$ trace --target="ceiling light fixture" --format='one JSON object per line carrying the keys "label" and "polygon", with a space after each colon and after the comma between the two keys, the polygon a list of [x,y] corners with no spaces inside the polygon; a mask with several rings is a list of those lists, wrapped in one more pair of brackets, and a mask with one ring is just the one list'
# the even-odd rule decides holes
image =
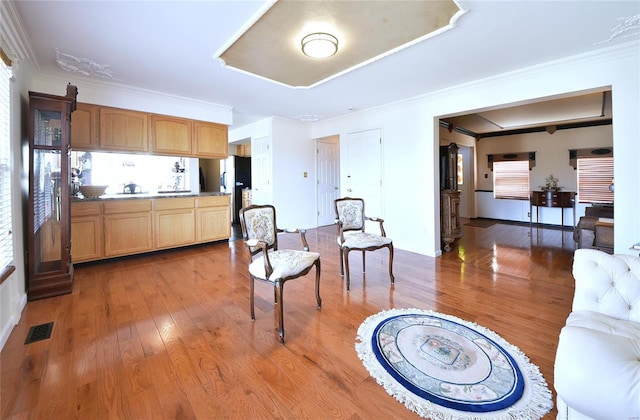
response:
{"label": "ceiling light fixture", "polygon": [[302,52],[306,55],[313,58],[327,58],[333,56],[338,51],[338,41],[336,37],[330,34],[318,32],[316,33],[312,33],[304,37],[301,42]]}

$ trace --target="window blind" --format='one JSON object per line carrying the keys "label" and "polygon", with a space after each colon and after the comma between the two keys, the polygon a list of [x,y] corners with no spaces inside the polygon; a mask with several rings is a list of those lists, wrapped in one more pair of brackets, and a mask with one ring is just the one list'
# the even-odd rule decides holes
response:
{"label": "window blind", "polygon": [[580,203],[613,203],[614,193],[608,189],[613,182],[613,157],[603,157],[601,158],[585,158],[577,160],[578,194],[578,199]]}
{"label": "window blind", "polygon": [[12,264],[13,258],[13,245],[11,203],[11,160],[10,147],[11,95],[10,96],[12,71],[5,63],[4,60],[0,60],[0,271]]}
{"label": "window blind", "polygon": [[518,161],[502,161],[493,163],[494,198],[501,199],[519,199],[528,200],[530,195],[529,178],[529,160],[520,160]]}

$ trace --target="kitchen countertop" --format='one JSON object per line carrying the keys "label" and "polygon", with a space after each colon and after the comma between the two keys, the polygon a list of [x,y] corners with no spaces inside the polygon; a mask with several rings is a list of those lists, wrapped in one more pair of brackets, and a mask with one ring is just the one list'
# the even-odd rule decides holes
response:
{"label": "kitchen countertop", "polygon": [[164,192],[160,193],[142,193],[126,194],[122,193],[118,194],[105,194],[99,197],[91,197],[87,198],[75,197],[71,197],[71,202],[81,202],[104,201],[112,200],[133,199],[142,199],[165,198],[192,197],[221,196],[229,196],[232,194],[220,192],[202,192],[198,193],[188,192]]}

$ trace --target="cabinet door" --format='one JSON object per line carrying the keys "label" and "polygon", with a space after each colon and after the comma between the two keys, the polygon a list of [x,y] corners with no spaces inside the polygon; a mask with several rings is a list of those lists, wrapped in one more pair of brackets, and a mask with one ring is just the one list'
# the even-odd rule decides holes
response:
{"label": "cabinet door", "polygon": [[184,156],[192,155],[192,122],[189,120],[159,115],[152,115],[150,120],[151,128],[151,140],[152,148],[154,153]]}
{"label": "cabinet door", "polygon": [[194,123],[193,153],[195,157],[205,157],[224,158],[228,157],[228,128],[226,125],[196,121]]}
{"label": "cabinet door", "polygon": [[105,257],[133,254],[149,251],[153,249],[151,212],[127,213],[105,214],[104,219],[105,251]]}
{"label": "cabinet door", "polygon": [[195,240],[195,217],[194,208],[189,209],[162,210],[156,212],[156,249],[167,248],[193,244]]}
{"label": "cabinet door", "polygon": [[145,113],[114,108],[103,108],[100,108],[100,147],[104,150],[146,152],[149,150],[148,139],[148,115]]}
{"label": "cabinet door", "polygon": [[71,145],[74,150],[99,150],[99,107],[94,105],[78,103],[76,110],[72,113],[71,136]]}
{"label": "cabinet door", "polygon": [[231,236],[231,220],[230,207],[208,207],[196,209],[196,221],[197,231],[196,242],[202,242],[213,241],[227,239]]}
{"label": "cabinet door", "polygon": [[103,241],[102,216],[85,216],[83,217],[72,217],[71,226],[71,253],[73,262],[91,261],[103,258]]}

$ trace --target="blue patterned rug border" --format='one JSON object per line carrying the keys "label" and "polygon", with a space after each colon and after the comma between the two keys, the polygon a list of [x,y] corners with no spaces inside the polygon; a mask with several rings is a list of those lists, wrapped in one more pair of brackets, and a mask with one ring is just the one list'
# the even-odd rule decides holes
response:
{"label": "blue patterned rug border", "polygon": [[[407,309],[390,309],[370,316],[359,326],[355,346],[358,356],[372,377],[391,395],[412,411],[425,418],[448,419],[540,419],[553,408],[552,394],[537,366],[531,363],[524,353],[491,330],[456,317],[429,310],[411,308]],[[392,369],[388,371],[384,365],[389,363],[373,340],[383,325],[396,318],[412,316],[424,316],[449,322],[465,328],[493,343],[512,365],[516,374],[516,391],[513,396],[490,406],[488,411],[473,405],[439,398],[432,394],[424,392],[409,382],[400,374]]]}

